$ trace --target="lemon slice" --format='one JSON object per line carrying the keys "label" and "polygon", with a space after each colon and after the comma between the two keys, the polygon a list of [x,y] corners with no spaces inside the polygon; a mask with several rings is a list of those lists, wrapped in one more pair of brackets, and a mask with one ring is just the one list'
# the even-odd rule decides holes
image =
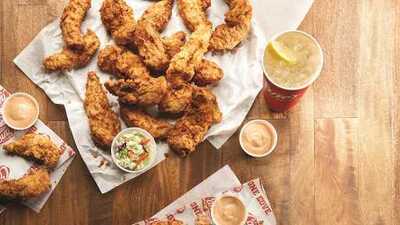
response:
{"label": "lemon slice", "polygon": [[292,51],[291,49],[290,49],[284,45],[277,41],[273,41],[269,43],[270,47],[276,54],[278,56],[282,59],[290,64],[295,64],[297,60],[295,55]]}

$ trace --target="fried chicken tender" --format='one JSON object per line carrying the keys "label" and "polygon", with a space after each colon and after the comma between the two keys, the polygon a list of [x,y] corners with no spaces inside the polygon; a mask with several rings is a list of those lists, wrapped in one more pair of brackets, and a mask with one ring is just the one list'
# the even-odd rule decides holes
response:
{"label": "fried chicken tender", "polygon": [[207,132],[212,124],[217,123],[221,121],[222,115],[220,111],[215,97],[213,93],[205,88],[195,88],[193,92],[193,99],[190,108],[182,118],[178,119],[176,123],[169,133],[167,138],[167,142],[172,150],[173,150],[179,155],[183,157],[194,151],[195,151],[197,145],[202,142]]}
{"label": "fried chicken tender", "polygon": [[169,82],[174,86],[178,84],[183,82],[187,82],[191,81],[195,73],[195,68],[201,61],[205,53],[207,52],[209,40],[212,32],[211,29],[211,24],[201,25],[191,35],[188,41],[181,47],[181,51],[173,57],[166,73],[166,77]]}
{"label": "fried chicken tender", "polygon": [[136,104],[144,106],[155,105],[159,103],[165,94],[167,90],[167,83],[164,77],[152,78],[154,77],[146,77],[148,78],[128,79],[110,80],[105,83],[105,87],[110,93],[119,97],[119,101],[125,104]]}
{"label": "fried chicken tender", "polygon": [[181,85],[174,88],[173,88],[169,86],[167,91],[165,95],[161,101],[159,105],[159,111],[164,112],[172,114],[178,114],[185,111],[187,108],[191,103],[192,99],[192,95],[193,89],[191,85],[186,83],[182,83]]}
{"label": "fried chicken tender", "polygon": [[224,74],[222,69],[215,63],[206,59],[202,59],[201,63],[196,66],[196,73],[194,77],[193,76],[193,81],[196,85],[201,86],[214,85],[223,78]]}
{"label": "fried chicken tender", "polygon": [[73,69],[81,68],[87,65],[90,61],[96,52],[100,45],[100,42],[96,34],[92,31],[88,29],[88,32],[83,36],[84,46],[82,50],[73,50],[67,47],[66,47],[60,52],[50,56],[44,59],[43,63],[44,67],[47,71],[67,71]]}
{"label": "fried chicken tender", "polygon": [[120,78],[130,79],[134,79],[147,77],[151,76],[149,71],[139,56],[122,47],[117,46],[113,45],[109,45],[100,51],[98,57],[98,64],[99,68],[103,71],[114,75]]}
{"label": "fried chicken tender", "polygon": [[106,93],[101,84],[95,72],[89,72],[87,81],[86,86],[86,91],[85,95],[84,106],[89,122],[90,132],[93,140],[96,145],[101,148],[109,149],[114,137],[118,134],[121,129],[120,122],[116,113],[112,110],[107,98]]}
{"label": "fried chicken tender", "polygon": [[180,52],[182,46],[185,44],[186,40],[186,33],[181,31],[179,32],[177,32],[168,37],[163,37],[162,40],[164,46],[169,57],[170,58],[172,59],[178,52]]}
{"label": "fried chicken tender", "polygon": [[135,30],[135,34],[133,38],[134,43],[138,50],[139,55],[143,58],[144,63],[151,69],[157,71],[161,71],[165,70],[168,66],[169,62],[169,58],[166,51],[165,47],[164,47],[160,33],[153,27],[151,23],[143,21],[145,22],[138,23]]}
{"label": "fried chicken tender", "polygon": [[142,109],[138,107],[130,106],[121,104],[120,109],[120,113],[121,117],[128,127],[139,127],[148,131],[154,138],[158,139],[162,139],[166,137],[168,132],[173,126],[165,120],[155,117],[151,115]]}
{"label": "fried chicken tender", "polygon": [[0,180],[0,200],[9,200],[24,199],[36,197],[50,190],[51,185],[50,181],[50,177],[47,169],[43,168],[39,168],[30,171],[23,177],[19,179],[13,180]]}
{"label": "fried chicken tender", "polygon": [[85,47],[85,41],[81,33],[80,27],[85,17],[87,12],[91,6],[91,0],[70,0],[68,4],[64,9],[61,19],[60,25],[62,32],[63,38],[66,46],[71,49],[80,50]]}
{"label": "fried chicken tender", "polygon": [[251,4],[249,0],[224,0],[228,5],[230,9],[225,15],[225,24],[217,26],[211,37],[209,49],[215,52],[219,52],[227,50],[232,50],[241,42],[246,38],[250,30],[251,26],[252,12],[252,8]]}
{"label": "fried chicken tender", "polygon": [[156,31],[161,32],[164,30],[168,23],[171,17],[172,13],[173,4],[174,0],[162,0],[152,5],[147,9],[145,11],[139,20],[138,23],[149,23],[154,27]]}
{"label": "fried chicken tender", "polygon": [[178,0],[178,7],[179,13],[182,18],[185,25],[189,30],[193,32],[201,25],[209,24],[210,23],[207,17],[206,11],[207,9],[210,5],[211,4],[210,0]]}
{"label": "fried chicken tender", "polygon": [[55,145],[48,136],[34,133],[27,133],[18,140],[9,143],[4,145],[3,148],[7,153],[12,154],[18,155],[25,158],[29,159],[33,159],[38,162],[49,168],[55,168],[58,163],[59,159],[61,155],[61,149]]}
{"label": "fried chicken tender", "polygon": [[136,23],[134,19],[133,10],[128,6],[124,0],[104,0],[101,9],[100,8],[101,19],[108,32],[109,32],[116,43],[120,45],[128,45],[132,42],[132,38],[134,34]]}

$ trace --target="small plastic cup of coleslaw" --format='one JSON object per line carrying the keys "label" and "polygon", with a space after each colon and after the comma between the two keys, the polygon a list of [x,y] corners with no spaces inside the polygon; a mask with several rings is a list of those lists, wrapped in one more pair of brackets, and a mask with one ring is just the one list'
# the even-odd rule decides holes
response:
{"label": "small plastic cup of coleslaw", "polygon": [[111,152],[112,158],[117,167],[126,172],[131,173],[139,173],[145,171],[150,168],[153,164],[156,156],[156,143],[152,135],[145,130],[137,127],[133,127],[131,128],[127,128],[121,131],[114,139],[112,143]]}

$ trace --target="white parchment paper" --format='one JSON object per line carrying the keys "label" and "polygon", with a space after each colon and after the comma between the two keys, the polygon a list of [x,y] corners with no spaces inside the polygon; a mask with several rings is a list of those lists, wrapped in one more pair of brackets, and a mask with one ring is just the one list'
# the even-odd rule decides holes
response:
{"label": "white parchment paper", "polygon": [[[306,14],[313,1],[309,0],[253,0],[255,15],[252,22],[253,26],[249,37],[242,43],[240,48],[231,53],[227,53],[222,56],[207,54],[206,57],[216,62],[223,68],[225,76],[216,87],[212,88],[216,96],[223,115],[222,122],[212,127],[207,135],[207,139],[218,149],[228,140],[241,124],[262,87],[263,79],[261,64],[264,47],[267,39],[276,33],[289,29],[296,29]],[[96,56],[87,67],[62,74],[55,73],[47,74],[43,71],[42,62],[44,57],[60,50],[63,44],[58,19],[45,27],[23,51],[15,58],[14,62],[29,78],[43,89],[54,103],[65,105],[66,110],[71,129],[79,151],[88,168],[102,193],[106,192],[128,180],[132,179],[138,175],[126,175],[113,166],[109,154],[99,150],[94,146],[89,134],[88,122],[83,107],[82,101],[85,91],[86,76],[88,71],[96,71],[103,83],[110,76],[103,73],[96,66],[97,58]],[[112,42],[101,22],[99,11],[102,1],[92,1],[92,7],[89,11],[86,19],[82,26],[83,31],[89,28],[95,31],[101,41],[101,48]],[[209,17],[215,26],[223,22],[224,16],[227,6],[222,0],[214,0],[209,11]],[[186,30],[178,14],[176,4],[171,20],[163,35],[168,35],[176,31]],[[153,2],[145,0],[127,0],[127,2],[134,10],[137,19],[142,13]],[[160,142],[157,162],[164,160],[164,152],[168,152],[168,147]],[[118,109],[115,97],[109,96],[116,110]]]}

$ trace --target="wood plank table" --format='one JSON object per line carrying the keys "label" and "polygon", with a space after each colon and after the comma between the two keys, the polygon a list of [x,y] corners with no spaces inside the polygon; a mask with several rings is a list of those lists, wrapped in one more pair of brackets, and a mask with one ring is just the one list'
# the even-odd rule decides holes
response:
{"label": "wood plank table", "polygon": [[[300,29],[310,33],[319,40],[325,52],[325,66],[321,77],[308,91],[301,103],[288,113],[275,115],[269,111],[260,95],[246,120],[258,118],[269,119],[279,130],[279,145],[272,156],[259,160],[250,159],[240,150],[237,133],[218,151],[213,150],[210,144],[204,143],[199,150],[185,160],[179,159],[173,155],[147,174],[121,186],[108,194],[101,195],[80,157],[76,158],[41,213],[37,214],[22,206],[12,205],[0,218],[0,223],[5,225],[46,224],[68,225],[77,224],[106,225],[127,225],[150,216],[174,200],[224,165],[229,164],[242,182],[260,176],[266,188],[279,224],[290,225],[337,224],[390,225],[400,224],[400,89],[400,2],[396,0],[340,0],[332,1],[316,0]],[[12,60],[44,26],[60,14],[64,5],[63,1],[53,0],[4,0],[0,2],[1,84],[11,91],[25,91],[34,95],[39,100],[42,110],[39,117],[74,147],[63,107],[52,104],[45,94],[17,69]]]}

